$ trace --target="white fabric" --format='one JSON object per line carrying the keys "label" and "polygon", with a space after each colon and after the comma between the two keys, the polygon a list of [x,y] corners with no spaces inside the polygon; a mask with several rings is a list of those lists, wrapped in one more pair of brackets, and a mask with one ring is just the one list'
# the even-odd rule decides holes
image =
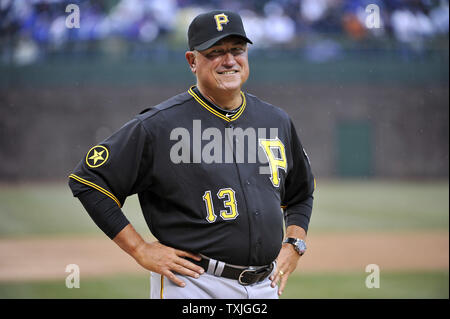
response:
{"label": "white fabric", "polygon": [[[163,289],[162,294],[163,299],[278,299],[278,287],[272,288],[270,284],[269,276],[261,282],[252,285],[244,286],[240,284],[236,280],[215,276],[206,272],[197,279],[177,274],[177,276],[185,282],[186,286],[182,288],[173,283],[164,276],[163,283]],[[157,273],[151,272],[150,295],[150,299],[160,299],[161,293],[161,276]]]}

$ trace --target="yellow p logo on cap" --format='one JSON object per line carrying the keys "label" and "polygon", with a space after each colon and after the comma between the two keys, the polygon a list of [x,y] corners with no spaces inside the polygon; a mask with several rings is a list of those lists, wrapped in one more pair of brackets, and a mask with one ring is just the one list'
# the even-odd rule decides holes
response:
{"label": "yellow p logo on cap", "polygon": [[222,24],[227,24],[229,22],[228,17],[228,16],[223,13],[213,16],[216,22],[217,29],[218,31],[222,31],[223,29]]}

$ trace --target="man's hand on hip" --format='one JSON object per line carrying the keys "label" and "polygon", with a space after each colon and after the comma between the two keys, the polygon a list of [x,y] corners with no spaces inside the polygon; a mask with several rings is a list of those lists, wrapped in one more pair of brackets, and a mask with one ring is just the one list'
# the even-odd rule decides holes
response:
{"label": "man's hand on hip", "polygon": [[185,259],[184,257],[188,257],[195,260],[200,261],[202,257],[191,253],[166,246],[158,242],[149,243],[143,242],[136,250],[135,259],[142,267],[165,276],[180,287],[184,287],[185,283],[174,274],[174,272],[195,278],[199,278],[200,275],[204,273],[204,269],[201,267]]}
{"label": "man's hand on hip", "polygon": [[192,253],[172,248],[164,245],[158,242],[149,243],[145,242],[141,236],[136,232],[133,226],[129,224],[112,240],[121,248],[135,259],[137,263],[146,269],[160,274],[166,277],[180,287],[184,287],[185,283],[176,276],[174,272],[195,278],[204,273],[203,268],[187,260],[183,257],[187,257],[199,261],[201,257]]}

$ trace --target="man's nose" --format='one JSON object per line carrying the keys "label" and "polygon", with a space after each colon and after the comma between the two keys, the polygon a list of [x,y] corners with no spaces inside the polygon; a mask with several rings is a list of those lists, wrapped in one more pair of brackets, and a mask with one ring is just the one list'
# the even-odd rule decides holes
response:
{"label": "man's nose", "polygon": [[234,66],[236,62],[234,57],[232,53],[227,51],[224,57],[223,64],[225,66],[231,67],[229,66]]}

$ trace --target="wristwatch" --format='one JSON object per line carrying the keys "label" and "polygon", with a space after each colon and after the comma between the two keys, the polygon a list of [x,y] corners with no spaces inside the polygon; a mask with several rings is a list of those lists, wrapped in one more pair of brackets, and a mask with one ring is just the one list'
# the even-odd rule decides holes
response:
{"label": "wristwatch", "polygon": [[288,243],[293,245],[296,252],[301,256],[305,253],[306,249],[307,249],[305,241],[301,239],[297,238],[288,237],[282,242],[284,243]]}

